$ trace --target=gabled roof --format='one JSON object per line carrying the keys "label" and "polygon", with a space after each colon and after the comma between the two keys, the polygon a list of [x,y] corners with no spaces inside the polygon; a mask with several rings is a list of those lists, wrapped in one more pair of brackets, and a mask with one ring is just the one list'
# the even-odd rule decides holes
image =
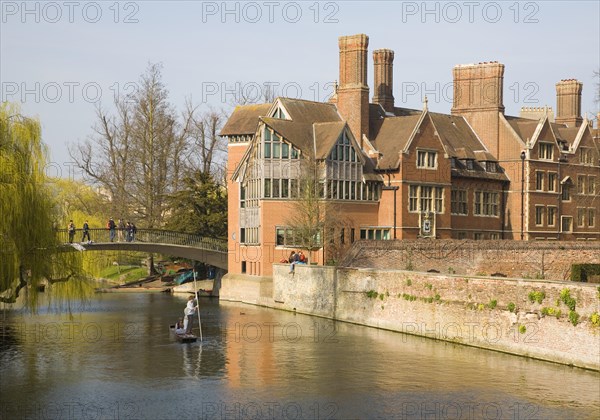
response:
{"label": "gabled roof", "polygon": [[314,124],[314,135],[316,143],[316,150],[315,155],[316,159],[325,159],[336,142],[339,138],[346,124],[346,123],[342,121],[335,122],[319,123]]}
{"label": "gabled roof", "polygon": [[287,141],[300,149],[304,153],[312,155],[314,151],[313,132],[312,124],[308,123],[299,123],[295,121],[268,117],[261,117],[260,119],[268,126],[274,130]]}
{"label": "gabled roof", "polygon": [[382,169],[390,169],[398,167],[400,153],[408,142],[417,124],[421,118],[421,113],[413,115],[400,117],[388,117],[383,120],[377,133],[372,142],[373,145],[382,155],[377,164],[377,168]]}
{"label": "gabled roof", "polygon": [[[489,154],[486,148],[462,116],[428,112],[441,141],[445,148],[448,155],[452,157],[459,157],[456,149],[463,149],[470,158],[476,159],[481,161],[488,160],[496,161],[496,158]],[[481,154],[477,155],[477,152],[484,152],[488,154]]]}
{"label": "gabled roof", "polygon": [[293,99],[280,97],[277,98],[289,113],[289,117],[296,123],[314,123],[338,121],[342,120],[334,104],[317,102],[299,99]]}
{"label": "gabled roof", "polygon": [[535,132],[538,125],[539,121],[535,120],[509,116],[505,116],[505,119],[508,123],[521,139],[525,143],[533,138]]}
{"label": "gabled roof", "polygon": [[268,103],[262,104],[240,105],[236,107],[224,126],[220,132],[220,136],[241,135],[250,135],[255,133],[258,123],[258,117],[266,115],[272,104]]}

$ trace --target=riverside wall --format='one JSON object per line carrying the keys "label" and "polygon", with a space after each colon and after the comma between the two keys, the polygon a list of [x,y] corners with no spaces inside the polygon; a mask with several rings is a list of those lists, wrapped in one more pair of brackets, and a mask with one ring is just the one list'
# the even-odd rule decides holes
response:
{"label": "riverside wall", "polygon": [[[600,293],[598,285],[559,281],[518,279],[433,273],[401,270],[346,268],[300,265],[296,266],[295,274],[289,274],[288,264],[273,264],[273,278],[262,278],[240,275],[225,275],[221,288],[221,299],[237,301],[291,311],[447,341],[600,371],[600,326],[597,318],[600,311]],[[566,303],[566,289],[569,297],[575,301],[575,311],[571,312]]]}

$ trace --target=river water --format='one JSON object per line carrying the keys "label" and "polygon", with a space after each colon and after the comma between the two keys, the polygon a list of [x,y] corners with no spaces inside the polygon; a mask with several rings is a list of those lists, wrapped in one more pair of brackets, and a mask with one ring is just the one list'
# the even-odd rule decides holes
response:
{"label": "river water", "polygon": [[253,306],[207,299],[201,300],[203,343],[179,344],[169,333],[167,326],[183,314],[184,298],[163,294],[102,294],[85,305],[76,306],[70,315],[44,305],[35,316],[23,311],[6,311],[0,317],[0,419],[230,419],[253,418],[323,419],[328,418],[527,419],[600,418],[600,373],[396,333]]}

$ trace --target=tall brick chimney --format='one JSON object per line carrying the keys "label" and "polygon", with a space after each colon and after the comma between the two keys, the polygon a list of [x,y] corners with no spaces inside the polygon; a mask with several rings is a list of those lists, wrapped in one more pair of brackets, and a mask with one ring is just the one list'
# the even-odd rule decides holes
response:
{"label": "tall brick chimney", "polygon": [[453,106],[451,111],[452,115],[460,115],[464,116],[494,156],[500,158],[499,131],[499,113],[504,113],[503,96],[503,83],[504,65],[497,62],[487,62],[475,64],[458,65],[453,68]]}
{"label": "tall brick chimney", "polygon": [[577,80],[573,79],[565,79],[556,84],[557,102],[557,109],[556,122],[559,123],[566,124],[570,127],[577,127],[581,125],[583,120],[581,116],[581,96],[583,84]]}
{"label": "tall brick chimney", "polygon": [[339,113],[347,122],[355,138],[361,143],[363,133],[368,135],[369,121],[369,89],[367,83],[367,60],[368,36],[363,34],[348,36],[343,36],[339,38],[339,52],[340,56],[339,63],[340,67],[339,82],[339,86],[337,92],[337,105]]}
{"label": "tall brick chimney", "polygon": [[381,49],[373,51],[374,69],[374,91],[373,102],[380,105],[388,112],[393,112],[394,108],[393,85],[393,69],[394,51],[387,49]]}

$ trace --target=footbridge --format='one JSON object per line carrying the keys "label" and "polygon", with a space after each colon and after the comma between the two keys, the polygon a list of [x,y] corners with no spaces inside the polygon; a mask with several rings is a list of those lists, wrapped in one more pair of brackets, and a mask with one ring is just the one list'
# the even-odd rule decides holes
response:
{"label": "footbridge", "polygon": [[82,251],[115,251],[119,250],[161,254],[194,260],[227,270],[227,240],[205,237],[198,235],[166,230],[152,229],[138,229],[132,237],[127,235],[126,231],[116,230],[112,238],[109,229],[101,228],[89,229],[90,239],[83,238],[83,233],[81,229],[77,229],[71,242],[67,229],[56,230],[59,238],[65,247],[70,247]]}

